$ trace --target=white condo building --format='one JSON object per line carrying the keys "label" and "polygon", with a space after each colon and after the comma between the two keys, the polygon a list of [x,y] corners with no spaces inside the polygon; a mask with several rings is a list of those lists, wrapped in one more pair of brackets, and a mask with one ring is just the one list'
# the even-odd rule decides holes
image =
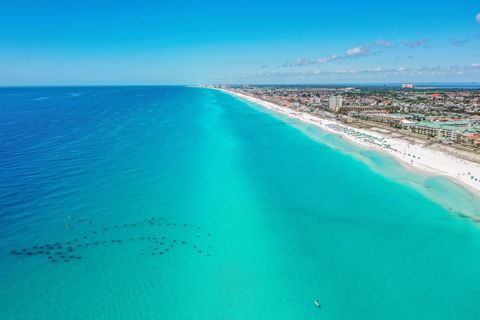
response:
{"label": "white condo building", "polygon": [[340,96],[331,96],[329,99],[329,110],[333,112],[338,112],[342,106],[342,97]]}

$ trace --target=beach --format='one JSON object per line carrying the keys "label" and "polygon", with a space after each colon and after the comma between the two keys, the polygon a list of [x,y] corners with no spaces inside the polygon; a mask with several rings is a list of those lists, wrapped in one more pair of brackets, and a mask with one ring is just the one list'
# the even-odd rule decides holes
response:
{"label": "beach", "polygon": [[313,124],[324,130],[338,135],[365,148],[376,150],[389,154],[401,163],[405,167],[414,170],[419,170],[428,174],[444,176],[454,181],[454,182],[477,195],[480,195],[480,164],[457,157],[449,153],[431,148],[425,144],[413,143],[402,139],[389,137],[377,131],[355,128],[344,124],[334,120],[324,119],[308,113],[295,111],[289,108],[278,105],[264,100],[231,90],[220,89],[224,92],[256,104],[271,110],[302,121]]}
{"label": "beach", "polygon": [[2,211],[0,218],[0,305],[2,319],[64,319],[79,320],[95,318],[122,320],[149,319],[336,319],[353,320],[388,319],[476,319],[480,313],[478,265],[480,258],[480,229],[470,218],[459,215],[479,212],[480,200],[448,179],[407,171],[386,154],[362,148],[327,132],[337,132],[366,145],[384,143],[379,132],[365,137],[336,122],[320,121],[326,131],[217,90],[182,87],[131,87],[13,88],[1,90],[0,143],[5,146],[0,162],[0,200]]}

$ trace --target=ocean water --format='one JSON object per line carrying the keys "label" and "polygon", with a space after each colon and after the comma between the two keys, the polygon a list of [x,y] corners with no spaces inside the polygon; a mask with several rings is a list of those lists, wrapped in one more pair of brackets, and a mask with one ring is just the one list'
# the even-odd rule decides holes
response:
{"label": "ocean water", "polygon": [[[478,319],[480,315],[480,227],[462,215],[479,213],[479,200],[444,178],[421,176],[407,171],[389,157],[370,151],[366,151],[308,125],[273,114],[225,94],[213,90],[182,87],[68,87],[62,88],[2,88],[0,94],[0,319],[411,319]],[[318,299],[322,308],[315,307],[313,300]]]}

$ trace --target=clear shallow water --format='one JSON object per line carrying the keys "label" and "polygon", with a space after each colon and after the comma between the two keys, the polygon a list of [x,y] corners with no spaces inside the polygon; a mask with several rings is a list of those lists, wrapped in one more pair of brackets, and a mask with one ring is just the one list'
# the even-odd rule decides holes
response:
{"label": "clear shallow water", "polygon": [[[348,154],[359,150],[310,126],[282,121],[227,95],[204,89],[173,87],[109,87],[100,88],[29,88],[0,90],[0,274],[0,307],[2,319],[315,319],[474,319],[480,315],[479,294],[480,231],[477,226],[447,210],[447,203],[455,203],[455,211],[477,209],[478,202],[453,184],[438,178],[414,177],[393,161],[376,153],[362,151],[370,164]],[[323,308],[315,308],[313,300],[319,299]]]}

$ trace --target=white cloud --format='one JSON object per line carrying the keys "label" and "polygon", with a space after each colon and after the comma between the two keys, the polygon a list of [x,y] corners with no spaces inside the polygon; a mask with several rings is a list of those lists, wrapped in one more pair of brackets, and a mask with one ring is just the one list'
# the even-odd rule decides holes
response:
{"label": "white cloud", "polygon": [[377,54],[383,51],[374,50],[378,48],[383,48],[388,49],[393,48],[392,42],[384,39],[380,39],[368,44],[354,47],[349,49],[342,55],[337,55],[335,54],[325,57],[313,59],[301,59],[288,61],[281,65],[283,67],[297,67],[315,65],[320,65],[336,61],[359,57],[363,57]]}
{"label": "white cloud", "polygon": [[320,64],[322,64],[330,62],[338,59],[339,58],[338,56],[334,54],[334,55],[329,56],[329,57],[317,59],[317,63]]}
{"label": "white cloud", "polygon": [[413,49],[425,46],[429,40],[427,39],[418,39],[420,40],[408,41],[403,41],[403,45],[406,47]]}
{"label": "white cloud", "polygon": [[321,58],[313,59],[301,59],[287,62],[282,65],[284,67],[295,67],[299,66],[316,65],[325,64],[338,59],[341,58],[336,55],[332,55],[330,56]]}
{"label": "white cloud", "polygon": [[368,47],[358,46],[360,47],[354,47],[346,51],[346,55],[349,57],[352,57],[365,56],[370,54]]}
{"label": "white cloud", "polygon": [[421,76],[425,77],[432,76],[451,76],[457,74],[480,74],[480,62],[468,65],[438,66],[426,66],[415,68],[397,67],[399,68],[382,68],[342,70],[320,70],[301,72],[262,72],[244,75],[236,78],[241,80],[250,79],[279,79],[296,80],[319,79],[319,77],[342,77],[342,79],[350,80],[357,76],[370,76],[374,77],[383,76]]}
{"label": "white cloud", "polygon": [[375,42],[375,45],[382,47],[388,48],[392,47],[392,43],[390,41],[382,39],[380,39]]}
{"label": "white cloud", "polygon": [[480,22],[480,14],[479,12],[476,16],[476,20],[479,24]]}

